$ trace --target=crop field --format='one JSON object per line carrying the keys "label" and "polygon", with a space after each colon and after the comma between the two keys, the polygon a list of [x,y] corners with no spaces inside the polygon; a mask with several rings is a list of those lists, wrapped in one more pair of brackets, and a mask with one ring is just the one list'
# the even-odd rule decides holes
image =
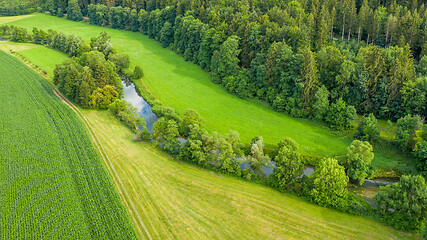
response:
{"label": "crop field", "polygon": [[16,59],[0,51],[0,199],[0,239],[136,239],[136,234],[131,221],[110,177],[81,122],[75,113],[58,98],[54,94],[50,87],[40,76]]}
{"label": "crop field", "polygon": [[416,235],[400,232],[374,221],[361,217],[353,216],[317,206],[291,195],[281,193],[270,188],[213,172],[185,163],[173,159],[157,149],[150,143],[142,143],[134,141],[131,132],[107,111],[83,110],[83,114],[89,122],[93,131],[97,136],[129,195],[129,199],[135,203],[135,208],[131,212],[131,216],[137,225],[141,219],[151,238],[156,239],[417,239]]}
{"label": "crop field", "polygon": [[190,108],[197,110],[205,120],[205,127],[211,131],[216,131],[224,134],[232,130],[239,131],[243,143],[249,143],[254,136],[263,136],[267,146],[273,146],[285,136],[293,138],[301,147],[303,153],[325,156],[329,156],[343,154],[351,141],[331,133],[329,129],[315,125],[307,121],[289,117],[284,114],[276,112],[264,103],[256,101],[241,99],[229,93],[220,86],[212,83],[209,75],[193,63],[187,62],[179,55],[163,47],[155,41],[139,33],[103,28],[89,24],[70,21],[56,17],[40,14],[32,16],[20,19],[8,18],[0,19],[2,23],[24,27],[31,31],[34,26],[46,30],[51,29],[80,36],[87,42],[93,37],[104,31],[108,32],[112,38],[112,44],[118,51],[129,55],[132,64],[137,64],[143,67],[145,76],[144,81],[145,86],[163,103],[174,108],[181,113]]}

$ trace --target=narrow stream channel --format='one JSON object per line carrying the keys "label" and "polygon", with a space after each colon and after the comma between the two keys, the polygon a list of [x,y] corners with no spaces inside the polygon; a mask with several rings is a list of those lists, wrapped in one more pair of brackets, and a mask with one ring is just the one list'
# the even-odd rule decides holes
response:
{"label": "narrow stream channel", "polygon": [[137,92],[135,86],[126,76],[122,75],[120,75],[124,89],[124,97],[123,99],[129,102],[135,107],[137,108],[137,113],[138,113],[140,117],[144,118],[146,125],[147,128],[150,133],[153,133],[153,126],[155,122],[159,119],[156,114],[153,113],[151,107]]}
{"label": "narrow stream channel", "polygon": [[[124,75],[120,75],[124,89],[124,97],[123,99],[129,102],[137,108],[137,112],[140,117],[144,118],[146,122],[146,126],[150,133],[153,133],[153,126],[155,122],[159,119],[157,115],[153,113],[151,107],[137,92],[134,84]],[[392,179],[385,178],[381,179],[377,179],[371,180],[366,179],[363,185],[361,186],[349,183],[348,189],[358,195],[363,197],[372,205],[374,204],[372,198],[377,194],[379,190],[379,186],[383,186],[392,184],[396,183],[399,179]],[[276,162],[272,161],[272,165],[268,167],[263,166],[262,168],[263,176],[268,177],[272,174],[275,167],[275,163]],[[303,175],[310,176],[314,170],[314,168],[310,166],[306,166],[304,169]],[[250,168],[250,164],[248,162],[240,163],[241,170]],[[180,137],[180,142],[183,143],[187,141],[186,139]]]}

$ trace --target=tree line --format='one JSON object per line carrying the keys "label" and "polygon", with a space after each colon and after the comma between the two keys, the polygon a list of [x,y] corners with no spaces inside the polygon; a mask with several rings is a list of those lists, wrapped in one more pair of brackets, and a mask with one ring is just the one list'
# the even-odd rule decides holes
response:
{"label": "tree line", "polygon": [[[369,142],[362,140],[354,140],[349,146],[345,155],[334,158],[322,158],[317,161],[314,172],[308,177],[303,175],[304,163],[308,160],[298,152],[299,146],[290,138],[283,138],[272,151],[264,148],[263,138],[259,136],[252,139],[248,147],[240,141],[238,132],[233,131],[223,136],[217,133],[209,133],[203,127],[203,119],[196,111],[188,109],[181,115],[176,114],[173,109],[164,106],[159,113],[160,119],[154,125],[154,131],[151,137],[159,147],[178,159],[210,169],[251,181],[263,182],[280,191],[293,193],[307,198],[319,205],[358,215],[373,216],[398,229],[417,232],[423,229],[426,218],[427,204],[427,186],[425,180],[421,175],[415,176],[402,176],[400,181],[394,185],[380,188],[380,192],[373,198],[378,207],[374,208],[362,198],[348,191],[347,186],[349,181],[362,185],[365,178],[372,178],[375,174],[375,169],[371,166],[371,162],[374,157],[373,148]],[[396,132],[399,140],[412,133],[413,129],[405,122],[414,120],[420,129],[419,116],[408,116],[399,120]],[[369,124],[376,118],[372,115],[364,119],[358,132],[358,138],[364,139],[377,136],[376,132],[371,130],[379,127],[375,124]],[[263,169],[264,166],[273,168],[273,173],[267,178]],[[185,137],[188,141],[180,142],[178,137]],[[249,163],[249,168],[242,167]],[[373,126],[370,131],[368,126]]]}
{"label": "tree line", "polygon": [[[276,109],[297,117],[317,118],[326,122],[334,129],[351,128],[354,122],[356,111],[361,114],[374,113],[373,117],[365,117],[358,132],[360,138],[375,136],[375,116],[395,120],[399,119],[396,141],[406,152],[415,151],[425,161],[423,146],[425,141],[423,119],[426,114],[426,83],[424,66],[427,60],[423,53],[424,19],[424,5],[412,2],[398,1],[340,1],[271,1],[267,3],[255,1],[178,1],[173,3],[168,1],[122,1],[95,2],[86,8],[76,1],[57,1],[52,7],[52,13],[61,16],[65,11],[70,20],[81,11],[82,15],[88,15],[91,23],[121,29],[140,31],[181,54],[189,61],[193,61],[211,73],[212,79],[240,97],[256,97],[267,101]],[[262,166],[268,166],[272,159],[265,153],[261,136],[254,138],[248,149],[239,148],[238,134],[234,133],[224,136],[208,133],[195,124],[188,124],[198,115],[190,112],[181,120],[170,108],[158,108],[161,118],[154,127],[153,138],[159,146],[181,159],[218,169],[224,172],[249,179],[262,177]],[[283,139],[272,156],[276,164],[275,172],[268,181],[272,186],[285,191],[295,191],[309,197],[318,204],[356,213],[371,212],[365,202],[350,196],[344,187],[350,178],[359,182],[372,173],[370,166],[370,147],[362,141],[352,143],[346,156],[341,159],[322,159],[311,177],[291,182],[302,170],[300,162],[295,159],[301,158],[291,139]],[[375,199],[380,209],[377,213],[387,222],[397,228],[416,231],[421,229],[425,216],[425,180],[421,177],[402,177],[401,183],[383,189]],[[241,171],[239,164],[241,160],[235,156],[241,156],[252,165],[249,170]],[[395,197],[410,192],[413,197],[401,206],[395,203],[402,200]],[[332,7],[329,20],[321,16],[323,12],[326,16],[328,2]],[[187,135],[188,142],[180,144],[177,137]],[[62,2],[67,2],[61,8],[55,6]],[[363,25],[362,16],[369,16]],[[359,24],[352,23],[355,15]],[[394,24],[395,17],[399,20],[396,28]],[[245,154],[239,155],[239,149]]]}
{"label": "tree line", "polygon": [[44,7],[54,14],[67,13],[67,18],[78,21],[86,14],[92,24],[133,31],[139,31],[160,42],[164,47],[168,47],[209,71],[214,82],[222,85],[229,91],[243,98],[257,98],[267,101],[277,110],[295,117],[314,118],[324,122],[333,129],[340,130],[352,127],[357,113],[362,115],[373,113],[378,118],[395,120],[408,114],[426,116],[427,60],[423,52],[427,16],[424,4],[404,1],[346,0],[340,1],[328,0],[272,1],[265,3],[260,1],[81,1],[46,1]]}

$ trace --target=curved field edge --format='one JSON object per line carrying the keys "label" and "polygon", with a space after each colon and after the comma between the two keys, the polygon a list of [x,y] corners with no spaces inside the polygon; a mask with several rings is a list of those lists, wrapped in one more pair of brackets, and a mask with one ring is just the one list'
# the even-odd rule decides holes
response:
{"label": "curved field edge", "polygon": [[173,159],[150,144],[134,142],[130,131],[106,111],[80,110],[71,104],[70,106],[78,113],[102,157],[123,199],[141,238],[166,239],[170,238],[189,239],[231,239],[360,239],[416,239],[420,236],[400,232],[374,221],[361,217],[352,216],[317,206],[291,195],[280,193],[270,188],[247,182],[231,177],[214,173]]}
{"label": "curved field edge", "polygon": [[89,137],[77,116],[55,96],[48,85],[40,76],[13,57],[0,50],[0,70],[2,74],[0,89],[0,156],[0,222],[0,239],[56,239],[60,238],[71,239],[135,239],[136,235],[131,222],[110,178],[93,146]]}
{"label": "curved field edge", "polygon": [[[41,75],[49,85],[54,94],[66,105],[73,110],[83,124],[93,143],[98,153],[101,157],[106,168],[113,180],[115,186],[118,191],[123,202],[128,210],[138,234],[141,239],[151,239],[150,235],[141,219],[141,217],[135,209],[135,205],[123,185],[122,181],[118,175],[108,156],[105,152],[96,135],[94,134],[90,125],[86,118],[75,105],[71,102],[52,84],[51,79],[47,78],[52,75],[46,75],[43,70],[38,69],[32,62],[28,63],[27,58],[23,58],[24,55],[21,50],[17,56],[16,48],[14,48],[14,52],[12,55]],[[68,57],[64,54],[42,46],[30,44],[23,44],[25,52],[27,49],[42,48],[44,54],[43,58],[52,59],[52,55],[58,57],[62,61]],[[10,47],[5,46],[3,42],[0,46],[0,50],[11,50]],[[41,66],[48,67],[48,72],[54,70],[48,65],[43,65]],[[15,46],[15,43],[6,43],[14,46]],[[37,61],[40,65],[40,58],[37,58]]]}
{"label": "curved field edge", "polygon": [[217,131],[222,134],[227,133],[231,130],[235,130],[239,132],[244,143],[249,143],[254,136],[263,136],[266,144],[272,146],[286,136],[293,138],[301,147],[302,151],[307,154],[329,156],[343,154],[349,143],[349,139],[342,139],[324,127],[317,126],[305,120],[292,118],[284,114],[276,112],[264,103],[258,101],[241,99],[229,93],[220,86],[212,83],[209,75],[193,63],[187,62],[179,55],[163,47],[155,41],[139,33],[131,32],[100,27],[84,23],[73,22],[61,18],[39,14],[18,20],[12,19],[7,23],[27,28],[30,32],[34,26],[45,30],[51,29],[80,36],[87,42],[102,31],[108,32],[112,38],[112,45],[121,53],[127,53],[130,57],[131,63],[141,65],[145,71],[144,84],[154,96],[158,98],[162,103],[175,109],[181,113],[190,108],[197,110],[205,120],[205,127],[211,131]]}
{"label": "curved field edge", "polygon": [[295,196],[278,192],[270,188],[206,170],[186,163],[175,160],[149,143],[142,143],[134,141],[131,132],[118,121],[107,111],[81,110],[85,116],[123,182],[125,188],[129,191],[137,209],[153,239],[167,239],[171,238],[186,239],[392,239],[417,238],[418,236],[397,231],[367,218],[353,216],[317,206]]}

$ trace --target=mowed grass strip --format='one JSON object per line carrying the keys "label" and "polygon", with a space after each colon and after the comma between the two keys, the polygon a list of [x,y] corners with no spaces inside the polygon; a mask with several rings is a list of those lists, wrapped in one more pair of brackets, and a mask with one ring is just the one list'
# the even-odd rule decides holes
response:
{"label": "mowed grass strip", "polygon": [[47,83],[37,74],[15,58],[0,51],[0,220],[0,239],[136,239],[136,234],[131,221],[101,160],[81,122],[75,113],[55,96]]}
{"label": "mowed grass strip", "polygon": [[40,68],[45,71],[47,75],[53,78],[53,71],[57,64],[61,63],[68,58],[68,55],[50,48],[40,45],[25,43],[19,43],[8,41],[0,42],[0,49],[6,52],[13,51],[17,53],[36,66]]}
{"label": "mowed grass strip", "polygon": [[280,193],[270,188],[251,183],[205,170],[189,164],[174,160],[166,154],[158,150],[149,143],[142,143],[133,141],[131,132],[118,121],[107,111],[83,110],[83,114],[89,121],[92,128],[113,164],[135,204],[137,211],[142,218],[151,236],[156,239],[315,239],[418,239],[415,235],[399,232],[377,222],[361,217],[353,216],[317,206],[291,195]]}
{"label": "mowed grass strip", "polygon": [[[100,32],[105,31],[111,35],[113,46],[121,53],[129,54],[132,64],[142,65],[145,74],[144,81],[145,86],[163,103],[174,108],[181,113],[190,108],[197,110],[205,120],[205,127],[211,131],[216,131],[223,134],[228,133],[231,129],[239,132],[243,142],[248,143],[254,136],[263,136],[266,144],[271,147],[286,136],[293,138],[300,146],[303,153],[325,156],[329,156],[343,154],[350,140],[340,138],[331,132],[327,128],[316,126],[305,120],[295,119],[273,110],[266,104],[255,101],[241,99],[229,93],[220,86],[212,83],[209,75],[193,63],[187,62],[180,56],[170,50],[163,48],[155,41],[139,33],[103,28],[83,23],[73,22],[61,18],[40,14],[17,20],[11,18],[8,24],[24,27],[31,31],[34,26],[46,30],[51,29],[80,36],[87,42],[93,37],[97,36]],[[6,23],[6,19],[1,22]]]}

